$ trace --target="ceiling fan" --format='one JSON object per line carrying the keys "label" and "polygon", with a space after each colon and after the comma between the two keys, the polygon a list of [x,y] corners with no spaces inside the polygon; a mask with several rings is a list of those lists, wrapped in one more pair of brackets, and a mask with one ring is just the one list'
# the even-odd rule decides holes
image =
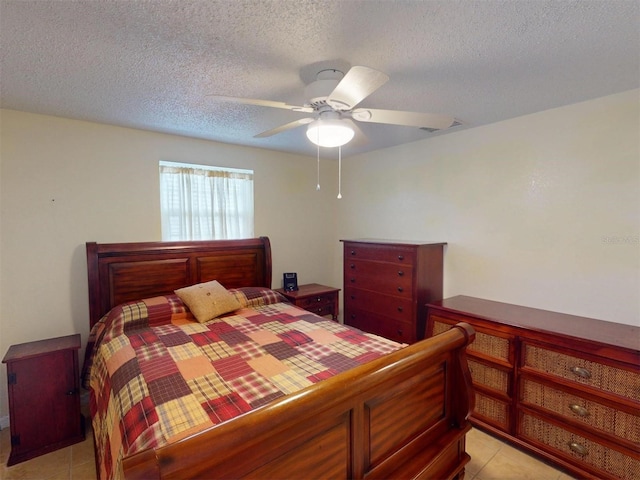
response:
{"label": "ceiling fan", "polygon": [[364,66],[354,66],[345,74],[337,69],[324,69],[317,74],[316,80],[308,85],[305,90],[306,103],[302,106],[298,106],[276,101],[214,95],[210,96],[218,100],[290,110],[296,112],[315,114],[313,116],[302,118],[255,135],[256,138],[268,137],[307,124],[307,136],[312,143],[325,147],[337,147],[346,144],[353,138],[356,128],[352,121],[415,127],[430,131],[444,129],[461,124],[454,117],[445,115],[392,110],[365,108],[355,108],[359,103],[378,89],[390,79],[387,75],[377,70]]}

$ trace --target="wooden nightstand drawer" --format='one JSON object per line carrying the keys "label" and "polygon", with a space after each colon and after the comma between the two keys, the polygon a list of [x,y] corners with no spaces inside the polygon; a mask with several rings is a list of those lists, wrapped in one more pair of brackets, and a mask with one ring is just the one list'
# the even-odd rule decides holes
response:
{"label": "wooden nightstand drawer", "polygon": [[338,319],[339,301],[338,297],[340,289],[335,288],[318,284],[305,284],[299,286],[298,291],[289,291],[282,289],[275,289],[295,305],[309,311],[321,316],[331,315],[333,320]]}
{"label": "wooden nightstand drawer", "polygon": [[335,309],[335,305],[333,302],[327,303],[322,303],[308,302],[308,305],[300,307],[306,310],[320,316],[325,316],[330,315],[333,317]]}
{"label": "wooden nightstand drawer", "polygon": [[335,294],[319,294],[311,297],[302,299],[298,302],[297,301],[297,306],[307,309],[311,308],[314,309],[320,306],[333,306],[335,299]]}
{"label": "wooden nightstand drawer", "polygon": [[7,465],[12,465],[72,444],[84,440],[84,431],[80,408],[80,398],[78,364],[78,350],[80,346],[80,334],[10,346],[2,362],[7,364],[11,438],[11,452]]}

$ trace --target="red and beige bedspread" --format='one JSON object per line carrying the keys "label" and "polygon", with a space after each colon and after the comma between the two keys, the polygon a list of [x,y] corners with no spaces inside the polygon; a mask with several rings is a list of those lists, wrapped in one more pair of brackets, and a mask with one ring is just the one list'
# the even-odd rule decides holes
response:
{"label": "red and beige bedspread", "polygon": [[251,288],[232,290],[243,306],[240,310],[205,323],[198,323],[176,295],[153,298],[125,304],[115,308],[95,325],[89,340],[83,375],[86,388],[90,388],[90,404],[100,479],[120,478],[122,458],[136,452],[170,443],[259,407],[271,401],[400,348],[397,343],[344,326],[288,304],[278,293],[267,289]]}

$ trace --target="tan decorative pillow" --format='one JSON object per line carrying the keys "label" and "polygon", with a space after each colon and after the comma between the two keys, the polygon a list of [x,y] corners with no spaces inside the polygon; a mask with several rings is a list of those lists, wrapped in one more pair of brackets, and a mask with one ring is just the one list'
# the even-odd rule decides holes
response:
{"label": "tan decorative pillow", "polygon": [[240,309],[242,306],[233,294],[226,290],[219,282],[215,281],[206,282],[175,290],[176,295],[185,303],[199,322],[202,323],[208,321],[226,313]]}

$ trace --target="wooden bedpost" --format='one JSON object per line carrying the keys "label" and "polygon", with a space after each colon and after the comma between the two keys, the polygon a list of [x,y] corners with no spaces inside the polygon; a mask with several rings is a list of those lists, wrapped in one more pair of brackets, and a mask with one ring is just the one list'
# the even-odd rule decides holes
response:
{"label": "wooden bedpost", "polygon": [[267,288],[272,288],[272,259],[270,242],[269,238],[265,236],[260,237],[264,245],[265,255],[265,260],[264,264],[265,270],[265,278]]}

